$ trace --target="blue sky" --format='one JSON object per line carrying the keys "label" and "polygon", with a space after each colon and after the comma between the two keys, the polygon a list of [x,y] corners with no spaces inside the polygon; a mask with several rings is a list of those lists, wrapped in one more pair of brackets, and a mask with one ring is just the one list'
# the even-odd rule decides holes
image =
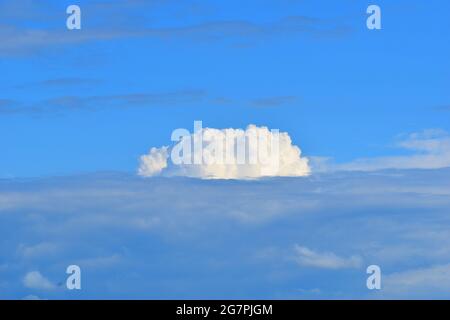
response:
{"label": "blue sky", "polygon": [[[1,222],[0,297],[21,298],[30,294],[45,298],[75,297],[56,284],[65,278],[63,266],[73,260],[86,267],[89,286],[78,295],[88,298],[109,297],[216,297],[307,298],[411,297],[406,279],[416,279],[412,288],[431,288],[437,297],[450,297],[450,286],[446,277],[450,256],[446,250],[449,202],[450,133],[450,2],[443,0],[350,1],[284,0],[213,1],[139,0],[126,1],[0,0],[0,218]],[[137,178],[138,158],[152,147],[169,144],[171,131],[177,128],[193,129],[193,120],[202,120],[206,128],[245,128],[249,123],[285,131],[311,162],[313,173],[309,178],[277,178],[258,181],[210,181],[182,178]],[[374,296],[365,287],[365,265],[374,261],[384,266],[392,287]],[[343,268],[330,269],[304,264],[298,247],[343,263]],[[50,290],[30,289],[22,283],[25,273],[37,270],[56,286]],[[77,3],[82,9],[82,30],[66,30],[66,6]],[[372,3],[382,7],[382,31],[366,29],[366,9]],[[228,205],[222,205],[224,194],[229,194]],[[84,194],[90,189],[98,198]]]}
{"label": "blue sky", "polygon": [[[65,27],[67,1],[2,1],[3,41],[0,51],[2,100],[0,134],[7,138],[0,141],[4,156],[0,159],[1,175],[5,177],[36,176],[105,170],[135,171],[138,156],[152,146],[166,144],[174,127],[192,128],[193,120],[203,120],[205,126],[242,128],[251,123],[287,131],[305,155],[331,157],[340,162],[360,157],[400,153],[389,146],[398,134],[437,128],[448,131],[449,71],[448,17],[449,3],[441,1],[381,1],[383,31],[369,31],[366,27],[367,1],[248,1],[244,3],[231,1],[186,2],[170,1],[79,1],[82,11],[82,30],[69,32]],[[125,98],[131,95],[146,95],[142,102],[132,103]],[[43,32],[40,41],[30,39],[33,31]]]}

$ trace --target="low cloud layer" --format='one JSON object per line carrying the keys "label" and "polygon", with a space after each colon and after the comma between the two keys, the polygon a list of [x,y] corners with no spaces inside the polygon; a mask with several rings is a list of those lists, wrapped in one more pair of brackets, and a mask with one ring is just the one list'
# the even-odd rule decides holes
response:
{"label": "low cloud layer", "polygon": [[425,298],[427,293],[435,295],[438,299],[446,299],[450,291],[450,264],[443,264],[441,265],[436,265],[398,272],[387,275],[384,279],[384,286],[382,296],[397,298],[401,298],[406,292],[410,292],[412,298]]}
{"label": "low cloud layer", "polygon": [[264,177],[274,177],[279,176],[288,177],[307,176],[310,172],[307,158],[303,157],[300,148],[293,144],[288,133],[270,130],[266,127],[258,127],[250,124],[245,130],[239,129],[221,129],[205,128],[187,135],[180,131],[183,135],[173,147],[152,148],[148,154],[141,156],[138,172],[141,176],[148,177],[162,174],[168,176],[182,176],[213,179],[252,179]]}
{"label": "low cloud layer", "polygon": [[[245,181],[188,179],[184,177],[143,179],[132,174],[101,174],[35,179],[0,179],[0,252],[0,298],[20,299],[30,294],[44,299],[73,298],[75,293],[65,289],[66,267],[75,264],[81,266],[83,288],[77,297],[89,299],[122,298],[138,299],[155,298],[266,298],[360,298],[375,296],[402,298],[415,297],[450,297],[448,278],[448,264],[450,260],[449,209],[450,205],[450,169],[433,170],[394,170],[378,172],[344,172],[312,175],[305,178],[277,178]],[[382,291],[373,293],[366,288],[366,267],[370,264],[380,265],[382,272]]]}

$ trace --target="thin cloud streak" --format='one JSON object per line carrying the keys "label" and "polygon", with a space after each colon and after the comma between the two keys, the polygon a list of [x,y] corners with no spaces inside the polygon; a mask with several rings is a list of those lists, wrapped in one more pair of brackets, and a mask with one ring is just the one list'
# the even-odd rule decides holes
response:
{"label": "thin cloud streak", "polygon": [[222,41],[228,39],[255,40],[274,36],[287,35],[302,35],[320,38],[345,36],[352,31],[349,27],[343,26],[324,20],[300,16],[292,16],[270,23],[263,24],[249,21],[241,21],[235,20],[201,23],[179,27],[150,28],[146,27],[136,28],[87,28],[71,32],[49,28],[35,29],[20,27],[12,24],[0,25],[0,55],[9,56],[32,54],[48,48],[60,48],[74,44],[88,43],[94,41],[109,41],[117,39],[136,38],[171,40],[183,40],[207,42],[216,41]]}

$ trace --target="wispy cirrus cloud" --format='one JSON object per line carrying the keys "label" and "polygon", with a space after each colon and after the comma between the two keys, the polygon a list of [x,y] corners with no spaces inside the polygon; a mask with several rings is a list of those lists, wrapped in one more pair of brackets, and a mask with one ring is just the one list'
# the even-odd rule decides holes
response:
{"label": "wispy cirrus cloud", "polygon": [[395,156],[384,156],[368,158],[358,158],[349,162],[340,164],[334,163],[333,158],[323,157],[311,157],[312,168],[314,172],[333,171],[374,171],[388,169],[433,169],[450,167],[450,136],[446,131],[438,129],[429,129],[419,132],[400,135],[394,145],[397,149],[409,152],[410,154]]}
{"label": "wispy cirrus cloud", "polygon": [[357,256],[345,257],[341,257],[331,252],[317,252],[310,249],[304,246],[296,245],[294,249],[295,251],[295,256],[294,258],[297,263],[302,266],[329,269],[339,269],[354,268],[358,268],[362,266],[362,261],[361,257]]}
{"label": "wispy cirrus cloud", "polygon": [[37,244],[28,246],[23,244],[19,245],[18,251],[19,255],[23,257],[28,259],[39,258],[43,256],[49,256],[49,255],[57,253],[61,248],[58,244],[54,243],[46,242],[42,242]]}
{"label": "wispy cirrus cloud", "polygon": [[96,79],[83,78],[75,77],[64,77],[62,78],[57,78],[44,80],[35,82],[27,83],[20,85],[16,86],[16,88],[20,89],[39,88],[43,88],[47,89],[52,88],[58,88],[77,87],[88,86],[99,85],[103,81]]}
{"label": "wispy cirrus cloud", "polygon": [[256,107],[278,107],[286,105],[291,105],[298,102],[298,97],[294,96],[274,96],[272,97],[267,97],[255,99],[251,101],[251,105],[255,106]]}
{"label": "wispy cirrus cloud", "polygon": [[[82,5],[91,18],[83,24],[83,29],[75,32],[68,32],[64,28],[64,24],[57,20],[58,15],[48,13],[59,10],[63,12],[65,8],[53,5],[49,2],[40,2],[39,6],[33,4],[28,1],[20,5],[14,4],[18,1],[8,1],[3,6],[6,12],[0,30],[0,55],[7,56],[30,55],[50,48],[54,49],[91,42],[141,38],[146,39],[183,40],[198,42],[205,42],[230,40],[234,42],[243,40],[249,42],[270,37],[300,35],[315,37],[338,37],[350,33],[350,28],[343,24],[330,20],[297,15],[289,16],[270,22],[253,21],[244,19],[240,20],[233,19],[223,20],[213,15],[209,16],[199,15],[195,22],[182,24],[160,25],[156,22],[150,26],[144,21],[149,20],[145,13],[173,6],[179,7],[180,3],[170,1],[165,3],[136,1],[119,4],[112,2],[100,3],[102,2],[87,3]],[[187,11],[186,8],[174,11],[179,14]],[[24,19],[35,23],[23,24]],[[127,20],[120,19],[127,12]],[[118,18],[111,22],[110,16]],[[150,6],[153,10],[145,10]],[[131,15],[135,19],[128,19]]]}
{"label": "wispy cirrus cloud", "polygon": [[73,95],[61,96],[33,103],[27,103],[8,99],[0,100],[0,114],[7,115],[42,115],[58,113],[63,113],[76,110],[97,111],[112,108],[152,107],[185,106],[202,102],[207,96],[206,92],[202,90],[181,90],[177,91],[156,93],[134,93],[107,95],[85,96],[77,96]]}
{"label": "wispy cirrus cloud", "polygon": [[183,105],[189,104],[200,101],[206,97],[206,92],[199,90],[183,90],[179,91],[158,93],[138,93],[96,96],[90,96],[86,97],[74,96],[64,96],[47,100],[45,105],[58,108],[75,108],[95,110],[110,107],[128,107],[151,106],[160,106]]}
{"label": "wispy cirrus cloud", "polygon": [[[118,94],[85,96],[77,95],[62,95],[35,102],[27,102],[11,99],[0,99],[0,115],[37,115],[42,116],[56,113],[61,114],[74,111],[97,111],[115,108],[150,107],[167,107],[172,106],[197,107],[205,104],[212,105],[218,105],[274,108],[297,103],[299,99],[295,96],[278,96],[238,100],[231,97],[215,96],[203,89],[187,89],[162,92],[142,92]],[[41,89],[49,90],[54,89],[81,88],[85,86],[95,86],[100,85],[103,81],[95,79],[73,78],[56,78],[15,86],[18,90]]]}
{"label": "wispy cirrus cloud", "polygon": [[401,138],[395,145],[402,149],[414,152],[412,155],[398,156],[389,156],[355,160],[347,164],[340,166],[341,169],[348,170],[364,170],[397,169],[430,169],[450,167],[450,135],[443,130],[431,129],[416,133],[413,133]]}
{"label": "wispy cirrus cloud", "polygon": [[16,112],[17,111],[18,103],[16,101],[8,99],[0,99],[0,114],[12,114]]}
{"label": "wispy cirrus cloud", "polygon": [[436,108],[436,110],[440,111],[445,111],[443,112],[450,111],[450,105],[443,105]]}

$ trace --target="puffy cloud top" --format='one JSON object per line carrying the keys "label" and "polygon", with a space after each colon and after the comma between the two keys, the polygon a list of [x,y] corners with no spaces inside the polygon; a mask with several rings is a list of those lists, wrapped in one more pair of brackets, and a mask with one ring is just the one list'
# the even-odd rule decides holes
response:
{"label": "puffy cloud top", "polygon": [[151,148],[151,149],[148,155],[142,155],[140,159],[141,163],[140,167],[138,171],[139,175],[144,176],[152,176],[159,173],[167,167],[168,151],[168,147],[164,147],[160,148]]}
{"label": "puffy cloud top", "polygon": [[178,129],[173,132],[172,139],[176,143],[171,147],[152,148],[149,153],[140,157],[140,166],[137,174],[146,177],[158,175],[194,177],[208,179],[252,179],[264,177],[287,176],[305,176],[311,173],[307,158],[301,156],[301,149],[293,144],[288,133],[275,130],[270,130],[266,127],[258,127],[250,124],[246,129],[227,129],[201,128],[193,133],[183,129]]}

